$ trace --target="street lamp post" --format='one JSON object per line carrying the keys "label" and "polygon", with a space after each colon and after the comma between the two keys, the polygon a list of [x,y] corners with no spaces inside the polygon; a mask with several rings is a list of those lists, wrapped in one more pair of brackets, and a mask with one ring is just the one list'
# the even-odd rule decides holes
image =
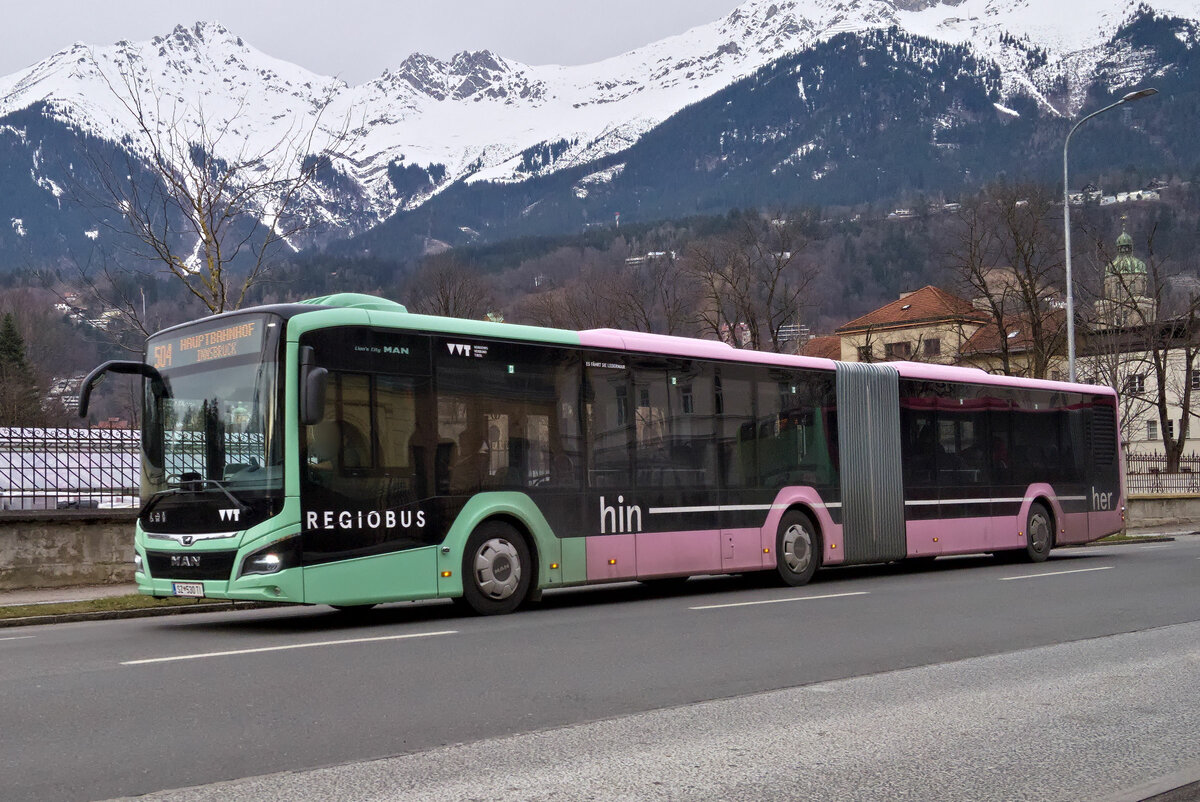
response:
{"label": "street lamp post", "polygon": [[1079,127],[1089,120],[1118,106],[1156,94],[1157,90],[1153,88],[1147,88],[1126,94],[1118,101],[1094,112],[1078,120],[1070,130],[1064,143],[1063,154],[1063,194],[1065,262],[1066,302],[1069,380],[1073,383],[1076,379],[1075,318],[1074,311],[1070,228],[1070,207],[1068,173],[1068,150],[1071,137]]}

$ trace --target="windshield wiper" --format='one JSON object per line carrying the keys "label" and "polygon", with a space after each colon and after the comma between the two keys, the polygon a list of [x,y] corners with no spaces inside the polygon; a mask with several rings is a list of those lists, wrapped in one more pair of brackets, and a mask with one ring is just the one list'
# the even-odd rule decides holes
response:
{"label": "windshield wiper", "polygon": [[139,517],[143,516],[149,513],[152,509],[161,499],[169,495],[179,494],[182,491],[178,488],[171,487],[154,492],[142,507],[138,513]]}
{"label": "windshield wiper", "polygon": [[[236,496],[221,482],[214,479],[202,478],[182,480],[181,485],[186,486],[192,486],[185,488],[193,491],[206,485],[211,485],[217,487],[233,503],[242,511],[247,511],[251,508]],[[171,488],[176,492],[180,492],[180,488]]]}

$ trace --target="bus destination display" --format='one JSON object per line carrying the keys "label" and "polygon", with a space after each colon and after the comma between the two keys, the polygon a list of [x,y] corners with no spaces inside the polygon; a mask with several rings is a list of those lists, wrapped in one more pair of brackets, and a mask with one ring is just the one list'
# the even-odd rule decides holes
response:
{"label": "bus destination display", "polygon": [[258,353],[262,347],[263,333],[263,320],[253,319],[207,331],[190,331],[151,344],[151,362],[156,369],[178,368],[248,354]]}

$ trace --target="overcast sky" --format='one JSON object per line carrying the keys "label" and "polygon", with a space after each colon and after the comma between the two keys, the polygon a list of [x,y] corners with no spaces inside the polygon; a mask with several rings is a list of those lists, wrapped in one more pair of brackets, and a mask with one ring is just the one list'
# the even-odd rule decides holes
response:
{"label": "overcast sky", "polygon": [[0,75],[12,73],[80,40],[97,46],[122,39],[141,40],[169,32],[175,25],[203,19],[218,21],[260,50],[323,74],[336,75],[352,84],[369,80],[416,50],[443,57],[465,49],[485,49],[529,64],[580,64],[602,59],[719,18],[738,5],[738,0],[392,0],[206,0],[202,2],[167,0],[4,0],[3,24],[0,28]]}

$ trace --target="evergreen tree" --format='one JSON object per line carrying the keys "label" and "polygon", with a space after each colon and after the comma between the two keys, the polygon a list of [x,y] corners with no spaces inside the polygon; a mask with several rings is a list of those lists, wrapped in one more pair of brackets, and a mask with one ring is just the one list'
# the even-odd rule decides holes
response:
{"label": "evergreen tree", "polygon": [[41,393],[32,368],[27,359],[25,343],[18,329],[13,313],[6,313],[0,326],[0,426],[32,426],[43,425],[46,417],[42,404]]}

